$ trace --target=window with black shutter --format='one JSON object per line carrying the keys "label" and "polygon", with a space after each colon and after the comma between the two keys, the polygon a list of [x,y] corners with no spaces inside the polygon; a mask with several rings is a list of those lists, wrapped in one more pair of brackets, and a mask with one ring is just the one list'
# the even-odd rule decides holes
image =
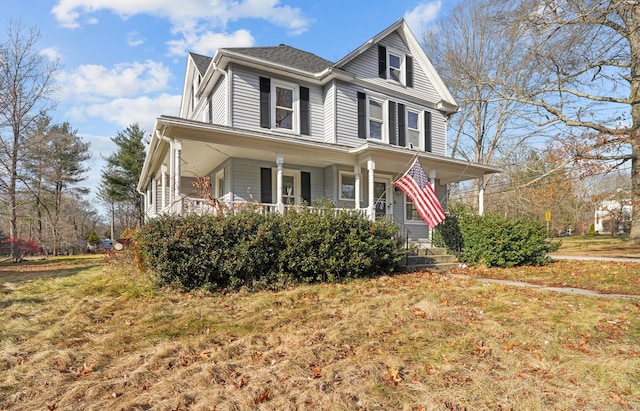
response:
{"label": "window with black shutter", "polygon": [[311,205],[311,177],[309,172],[301,172],[301,198],[307,205]]}
{"label": "window with black shutter", "polygon": [[261,188],[260,186],[261,194],[261,199],[260,201],[264,204],[269,204],[273,203],[272,188],[272,170],[269,168],[260,168],[260,174]]}
{"label": "window with black shutter", "polygon": [[260,127],[265,128],[271,128],[271,115],[270,103],[271,83],[269,78],[261,77],[260,78]]}
{"label": "window with black shutter", "polygon": [[432,121],[431,112],[425,110],[424,114],[424,118],[425,146],[425,151],[428,152],[432,152]]}
{"label": "window with black shutter", "polygon": [[389,144],[397,145],[398,140],[397,135],[398,133],[396,117],[397,119],[396,103],[392,101],[388,101],[388,109],[389,131]]}
{"label": "window with black shutter", "polygon": [[309,88],[300,86],[300,133],[303,135],[310,135],[310,117],[309,96],[310,98]]}
{"label": "window with black shutter", "polygon": [[358,137],[363,139],[367,139],[367,125],[366,127],[367,122],[366,103],[366,94],[361,92],[357,93],[358,123]]}

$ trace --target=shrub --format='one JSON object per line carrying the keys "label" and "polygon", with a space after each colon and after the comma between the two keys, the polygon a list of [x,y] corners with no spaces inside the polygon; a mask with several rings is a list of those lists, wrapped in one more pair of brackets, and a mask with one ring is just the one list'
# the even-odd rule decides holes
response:
{"label": "shrub", "polygon": [[238,210],[227,210],[227,215],[213,215],[163,216],[152,220],[138,229],[134,236],[134,248],[139,269],[153,272],[159,285],[174,285],[186,290],[201,288],[212,290],[236,290],[244,286],[276,288],[287,282],[339,281],[352,278],[359,278],[393,271],[401,256],[395,235],[397,228],[392,223],[367,221],[361,214],[335,211],[326,205],[319,213],[307,208],[282,214],[262,214],[254,207],[249,206]]}
{"label": "shrub", "polygon": [[400,245],[396,236],[397,228],[394,224],[384,221],[370,222],[361,213],[333,210],[330,203],[321,207],[319,213],[307,207],[299,212],[289,211],[283,217],[284,246],[280,254],[279,262],[280,272],[286,279],[302,282],[334,282],[349,279],[368,277],[393,271],[401,257],[399,251]]}
{"label": "shrub", "polygon": [[489,267],[507,267],[529,265],[534,266],[543,265],[549,262],[548,253],[558,246],[548,240],[545,225],[535,221],[522,218],[511,219],[491,214],[482,216],[474,215],[463,210],[457,210],[448,215],[438,232],[437,240],[449,250],[457,255],[460,261],[472,265],[480,264]]}

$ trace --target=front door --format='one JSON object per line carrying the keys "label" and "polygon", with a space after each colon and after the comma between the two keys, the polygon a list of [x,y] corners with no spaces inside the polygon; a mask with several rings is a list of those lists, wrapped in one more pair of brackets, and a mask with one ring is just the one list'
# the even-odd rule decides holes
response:
{"label": "front door", "polygon": [[387,179],[382,179],[378,178],[374,180],[375,219],[378,220],[385,218],[391,214],[391,196],[390,181]]}

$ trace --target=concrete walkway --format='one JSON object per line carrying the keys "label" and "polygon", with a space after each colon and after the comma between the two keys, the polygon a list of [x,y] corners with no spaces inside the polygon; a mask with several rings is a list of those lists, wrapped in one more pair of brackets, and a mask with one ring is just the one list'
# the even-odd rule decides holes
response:
{"label": "concrete walkway", "polygon": [[523,282],[508,280],[494,279],[473,277],[465,274],[450,273],[446,273],[446,275],[456,278],[479,281],[479,282],[501,284],[511,286],[532,288],[544,291],[548,291],[567,294],[596,297],[611,298],[618,298],[640,300],[640,295],[612,294],[601,293],[597,291],[583,289],[570,287],[552,287],[544,286]]}
{"label": "concrete walkway", "polygon": [[554,260],[571,260],[590,261],[588,260],[603,261],[626,262],[640,263],[640,255],[638,258],[622,257],[610,257],[588,256],[579,256],[557,255],[549,255]]}
{"label": "concrete walkway", "polygon": [[[640,295],[612,294],[601,293],[597,291],[568,287],[551,287],[516,281],[473,277],[463,274],[453,274],[447,273],[451,277],[471,280],[475,280],[480,282],[501,284],[519,287],[525,287],[560,293],[586,296],[610,298],[620,298],[640,300]],[[569,260],[590,261],[588,260],[640,263],[640,258],[614,257],[584,256],[549,255],[554,260]],[[638,272],[640,276],[640,266],[638,266]]]}

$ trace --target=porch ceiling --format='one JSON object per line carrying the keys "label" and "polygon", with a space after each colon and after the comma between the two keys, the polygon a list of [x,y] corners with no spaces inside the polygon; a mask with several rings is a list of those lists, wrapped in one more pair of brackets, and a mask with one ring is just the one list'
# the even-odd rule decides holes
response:
{"label": "porch ceiling", "polygon": [[207,174],[229,157],[235,157],[272,162],[275,163],[279,154],[283,155],[285,165],[299,165],[315,167],[325,167],[336,164],[347,166],[361,165],[363,173],[367,171],[367,160],[374,160],[376,173],[382,173],[398,177],[409,167],[416,154],[427,174],[432,169],[436,169],[436,177],[444,184],[477,178],[483,175],[499,172],[497,168],[468,162],[447,157],[374,142],[367,142],[356,148],[318,142],[310,139],[261,131],[249,132],[245,130],[171,117],[161,117],[158,121],[156,129],[165,137],[182,140],[182,174],[186,176],[202,176]]}

